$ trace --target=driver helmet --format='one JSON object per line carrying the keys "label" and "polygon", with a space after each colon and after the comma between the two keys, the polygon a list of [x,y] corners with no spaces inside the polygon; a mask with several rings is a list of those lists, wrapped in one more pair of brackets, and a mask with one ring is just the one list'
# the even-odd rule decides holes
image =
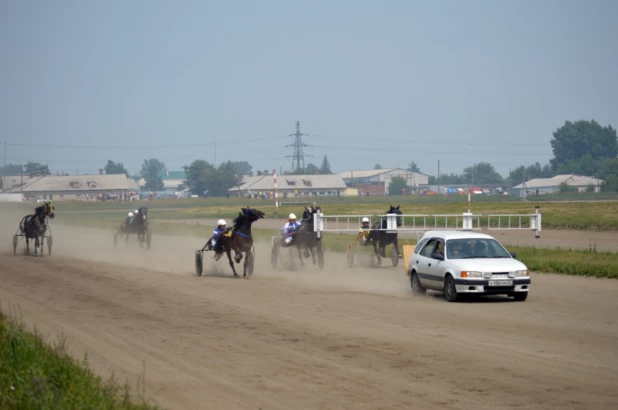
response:
{"label": "driver helmet", "polygon": [[134,210],[134,213],[137,214],[140,212],[138,210]]}
{"label": "driver helmet", "polygon": [[217,221],[217,225],[220,226],[225,226],[227,225],[225,220],[224,219],[220,219]]}
{"label": "driver helmet", "polygon": [[133,212],[129,212],[128,215],[129,217],[133,217],[134,215],[134,213]]}
{"label": "driver helmet", "polygon": [[368,223],[370,222],[368,217],[363,217],[361,221],[363,223]]}
{"label": "driver helmet", "polygon": [[294,213],[290,213],[289,216],[289,220],[295,220],[297,219],[295,214]]}

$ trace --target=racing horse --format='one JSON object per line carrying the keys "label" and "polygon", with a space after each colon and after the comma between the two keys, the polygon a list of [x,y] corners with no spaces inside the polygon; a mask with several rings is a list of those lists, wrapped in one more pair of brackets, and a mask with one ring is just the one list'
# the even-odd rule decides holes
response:
{"label": "racing horse", "polygon": [[[381,220],[373,225],[367,239],[371,240],[374,248],[374,251],[377,257],[378,264],[381,264],[381,258],[386,256],[385,246],[393,244],[392,259],[393,266],[397,266],[399,254],[398,245],[398,236],[397,232],[386,232],[387,225],[387,221],[386,217],[382,217]],[[392,214],[401,215],[400,206],[394,207],[390,204],[390,208],[385,214]],[[401,226],[401,217],[397,215],[396,220],[397,227]]]}
{"label": "racing horse", "polygon": [[26,238],[26,252],[28,255],[30,251],[29,244],[29,239],[35,239],[34,248],[34,255],[38,255],[38,249],[40,246],[41,255],[43,255],[44,240],[47,229],[47,218],[54,218],[55,216],[54,211],[55,209],[51,202],[45,201],[43,205],[35,208],[35,214],[27,215],[20,220],[20,229]]}
{"label": "racing horse", "polygon": [[136,234],[140,248],[144,246],[145,241],[150,249],[151,234],[149,229],[148,208],[147,206],[141,206],[135,214],[129,213],[129,217],[126,218],[114,236],[114,245],[116,248],[118,237],[121,235],[126,235],[124,243],[127,243],[131,234]]}
{"label": "racing horse", "polygon": [[[253,239],[251,231],[252,224],[259,219],[264,218],[265,214],[261,211],[249,207],[245,208],[241,208],[241,211],[233,221],[233,229],[231,235],[222,235],[221,238],[223,251],[227,254],[230,265],[234,273],[234,277],[239,277],[235,269],[231,256],[231,250],[235,251],[234,261],[239,264],[243,257],[243,253],[245,253],[245,259],[243,268],[243,278],[247,279],[248,275],[252,275],[254,266],[254,262]],[[219,251],[220,255],[223,252]]]}
{"label": "racing horse", "polygon": [[305,208],[300,226],[297,232],[296,244],[298,252],[298,255],[301,266],[304,266],[303,255],[307,258],[311,255],[314,266],[317,262],[320,268],[324,268],[324,254],[321,241],[314,229],[314,215],[320,212],[320,207],[312,207],[310,208],[305,207]]}

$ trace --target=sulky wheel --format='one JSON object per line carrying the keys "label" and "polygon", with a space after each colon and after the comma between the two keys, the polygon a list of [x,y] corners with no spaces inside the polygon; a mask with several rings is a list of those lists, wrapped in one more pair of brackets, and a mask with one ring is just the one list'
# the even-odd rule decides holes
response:
{"label": "sulky wheel", "polygon": [[398,264],[399,259],[399,255],[398,246],[393,246],[392,252],[391,255],[392,266],[396,267]]}
{"label": "sulky wheel", "polygon": [[53,237],[50,236],[47,241],[48,253],[48,254],[50,257],[52,253]]}
{"label": "sulky wheel", "polygon": [[254,249],[252,248],[250,252],[248,252],[246,257],[248,258],[247,263],[247,275],[252,276],[254,271],[254,267],[255,253]]}
{"label": "sulky wheel", "polygon": [[197,276],[201,276],[203,271],[203,260],[202,252],[198,249],[195,253],[195,269]]}
{"label": "sulky wheel", "polygon": [[325,266],[324,259],[324,249],[323,249],[321,241],[319,241],[317,245],[317,251],[318,265],[320,269],[324,269],[324,264]]}
{"label": "sulky wheel", "polygon": [[353,250],[349,250],[347,254],[347,265],[350,269],[351,268],[354,266],[354,252]]}
{"label": "sulky wheel", "polygon": [[13,244],[14,256],[16,253],[16,251],[18,243],[18,237],[19,236],[15,235],[13,237]]}
{"label": "sulky wheel", "polygon": [[271,266],[273,270],[277,268],[279,251],[279,246],[273,246],[271,253]]}

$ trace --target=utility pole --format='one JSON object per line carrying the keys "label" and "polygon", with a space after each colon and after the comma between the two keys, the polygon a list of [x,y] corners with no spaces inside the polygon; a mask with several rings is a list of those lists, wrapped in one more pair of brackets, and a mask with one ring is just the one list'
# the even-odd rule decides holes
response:
{"label": "utility pole", "polygon": [[[5,139],[4,160],[4,165],[2,173],[2,177],[5,176],[6,171],[6,167],[7,149],[7,142]],[[3,188],[4,190],[4,187]]]}
{"label": "utility pole", "polygon": [[438,195],[440,195],[440,160],[438,160]]}
{"label": "utility pole", "polygon": [[297,171],[305,168],[305,165],[303,148],[309,145],[303,143],[301,137],[307,135],[300,132],[300,125],[299,121],[296,121],[296,133],[289,136],[295,136],[295,140],[294,144],[286,145],[286,147],[293,147],[294,151],[292,156],[286,156],[292,158],[293,171]]}

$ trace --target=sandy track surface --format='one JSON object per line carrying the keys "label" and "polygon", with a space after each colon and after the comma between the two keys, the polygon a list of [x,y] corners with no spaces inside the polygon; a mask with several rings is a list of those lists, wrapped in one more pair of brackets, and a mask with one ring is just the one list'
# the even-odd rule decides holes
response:
{"label": "sandy track surface", "polygon": [[435,293],[423,298],[412,297],[402,268],[345,268],[344,255],[326,254],[326,269],[291,269],[291,259],[282,256],[282,270],[270,270],[268,245],[258,243],[255,275],[251,280],[233,279],[226,261],[206,262],[207,276],[196,277],[193,271],[193,251],[204,242],[193,238],[155,237],[151,252],[131,246],[113,251],[111,232],[63,227],[54,227],[54,256],[36,257],[10,254],[8,244],[0,253],[0,300],[4,309],[18,305],[26,322],[49,335],[64,333],[77,358],[88,352],[90,361],[101,375],[115,374],[135,381],[145,366],[146,394],[159,404],[172,409],[410,409],[511,409],[614,409],[618,407],[618,281],[535,274],[528,302],[520,303],[498,297],[451,304]]}

